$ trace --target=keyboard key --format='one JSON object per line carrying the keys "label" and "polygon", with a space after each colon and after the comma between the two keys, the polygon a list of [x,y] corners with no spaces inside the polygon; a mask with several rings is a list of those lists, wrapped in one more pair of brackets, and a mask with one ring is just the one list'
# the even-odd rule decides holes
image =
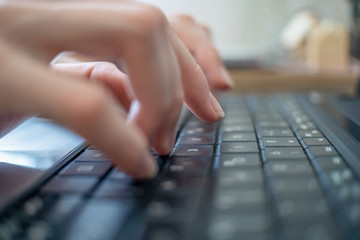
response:
{"label": "keyboard key", "polygon": [[122,171],[116,168],[114,168],[110,173],[110,174],[106,176],[106,179],[108,179],[112,181],[115,181],[119,183],[132,183],[134,182],[133,178],[128,175]]}
{"label": "keyboard key", "polygon": [[75,159],[75,162],[86,161],[84,162],[93,161],[110,161],[103,153],[97,150],[91,149],[86,149],[82,154]]}
{"label": "keyboard key", "polygon": [[328,156],[326,157],[320,157],[316,158],[315,162],[325,171],[340,169],[342,169],[347,168],[347,167],[343,160],[340,156]]}
{"label": "keyboard key", "polygon": [[[216,240],[245,239],[265,239],[266,233],[269,230],[270,226],[267,216],[263,214],[241,214],[237,215],[233,214],[234,215],[226,215],[214,216],[211,220],[207,231],[208,235],[207,237],[212,240]],[[260,238],[256,238],[260,236]]]}
{"label": "keyboard key", "polygon": [[169,192],[179,193],[182,191],[187,192],[196,191],[200,191],[203,186],[204,186],[205,182],[205,176],[203,175],[189,175],[191,174],[186,175],[166,174],[159,182],[156,187],[160,192]]}
{"label": "keyboard key", "polygon": [[309,146],[309,148],[308,148],[311,154],[316,157],[323,156],[337,156],[338,154],[336,150],[335,150],[333,146],[328,145],[326,146]]}
{"label": "keyboard key", "polygon": [[214,206],[217,210],[226,211],[234,211],[238,212],[245,211],[244,209],[252,208],[254,210],[257,208],[264,208],[266,200],[263,188],[257,188],[253,189],[247,189],[225,190],[217,190],[214,197]]}
{"label": "keyboard key", "polygon": [[61,176],[98,176],[100,177],[107,173],[111,167],[111,166],[110,162],[73,162],[60,173]]}
{"label": "keyboard key", "polygon": [[293,132],[289,129],[291,128],[274,129],[272,128],[260,128],[258,131],[259,138],[260,137],[289,137],[294,136]]}
{"label": "keyboard key", "polygon": [[297,130],[315,130],[316,128],[314,123],[310,121],[306,122],[305,122],[298,124],[297,123],[294,125]]}
{"label": "keyboard key", "polygon": [[274,121],[268,121],[262,120],[257,123],[257,126],[260,128],[275,128],[273,129],[279,128],[288,127],[288,123],[282,120],[278,121],[280,120]]}
{"label": "keyboard key", "polygon": [[252,123],[250,116],[247,114],[241,114],[235,115],[228,113],[226,113],[226,115],[224,119],[222,120],[222,124],[225,126],[240,124],[252,124],[251,121]]}
{"label": "keyboard key", "polygon": [[277,198],[282,199],[293,199],[304,198],[313,199],[314,197],[318,198],[322,197],[321,189],[315,177],[309,177],[307,178],[282,178],[274,180],[273,187],[274,193]]}
{"label": "keyboard key", "polygon": [[262,186],[264,179],[263,174],[261,169],[241,169],[243,170],[238,170],[232,171],[234,170],[223,171],[219,172],[219,173],[216,180],[217,185],[219,188],[223,187],[234,188],[247,187],[247,186],[252,188],[253,185],[258,186]]}
{"label": "keyboard key", "polygon": [[118,181],[105,180],[100,183],[100,184],[96,189],[93,195],[92,196],[96,198],[108,198],[119,199],[135,197],[142,196],[144,192],[143,188],[139,186],[135,186],[131,184],[116,182]]}
{"label": "keyboard key", "polygon": [[351,180],[349,181],[348,181],[337,188],[336,189],[336,194],[338,198],[341,202],[346,205],[350,205],[355,203],[360,204],[360,183],[355,180]]}
{"label": "keyboard key", "polygon": [[267,147],[300,147],[300,145],[296,137],[264,137],[263,136],[262,141],[266,148]]}
{"label": "keyboard key", "polygon": [[259,154],[222,154],[219,158],[219,167],[222,169],[231,169],[235,168],[252,167],[260,167],[261,163]]}
{"label": "keyboard key", "polygon": [[254,130],[254,129],[251,123],[249,124],[235,124],[223,126],[221,129],[224,132],[253,132]]}
{"label": "keyboard key", "polygon": [[259,152],[258,144],[255,142],[224,142],[220,145],[220,149],[221,153],[255,153]]}
{"label": "keyboard key", "polygon": [[304,137],[324,137],[319,130],[315,129],[311,130],[301,130],[296,133],[300,134],[298,135],[303,138]]}
{"label": "keyboard key", "polygon": [[183,131],[183,134],[186,135],[190,135],[207,134],[214,134],[215,132],[215,125],[206,125],[202,126],[186,126]]}
{"label": "keyboard key", "polygon": [[315,201],[287,200],[285,201],[280,201],[278,204],[279,214],[282,218],[286,218],[285,222],[290,220],[295,221],[300,218],[301,218],[302,221],[303,219],[308,217],[312,218],[317,217],[317,218],[325,216],[328,217],[330,214],[330,212],[327,204],[325,200],[314,202]]}
{"label": "keyboard key", "polygon": [[268,168],[271,175],[277,178],[283,176],[301,176],[305,177],[307,175],[314,175],[312,168],[310,164],[307,160],[301,161],[303,160],[297,161],[288,161],[278,160],[280,161],[275,161],[267,163]]}
{"label": "keyboard key", "polygon": [[338,187],[347,183],[355,181],[354,177],[350,169],[346,168],[344,169],[338,169],[327,172],[328,178],[329,176],[330,181],[334,186]]}
{"label": "keyboard key", "polygon": [[145,231],[144,237],[141,239],[152,240],[180,240],[184,239],[185,224],[176,222],[162,221],[155,221],[147,224],[148,225]]}
{"label": "keyboard key", "polygon": [[134,206],[134,202],[114,200],[112,199],[91,199],[84,202],[78,215],[68,220],[67,224],[67,228],[63,229],[59,234],[64,234],[64,239],[71,240],[99,239],[106,240],[115,239],[123,225],[128,217]]}
{"label": "keyboard key", "polygon": [[269,160],[293,159],[307,159],[307,158],[302,148],[300,147],[267,147],[269,148],[265,148],[265,151],[266,159]]}
{"label": "keyboard key", "polygon": [[203,173],[207,172],[211,163],[211,158],[209,157],[197,156],[193,156],[191,157],[173,157],[170,162],[170,167],[169,165],[168,171],[173,174],[178,173],[178,174],[195,173],[193,172]]}
{"label": "keyboard key", "polygon": [[221,136],[221,141],[245,141],[247,142],[252,141],[256,141],[256,138],[254,133],[250,132],[224,132]]}
{"label": "keyboard key", "polygon": [[307,146],[315,146],[330,145],[330,144],[326,138],[322,137],[319,137],[315,138],[303,138],[304,143],[305,142]]}
{"label": "keyboard key", "polygon": [[215,135],[211,134],[208,134],[204,135],[185,135],[180,138],[179,143],[180,145],[193,144],[205,144],[209,145],[214,143],[215,137]]}
{"label": "keyboard key", "polygon": [[49,193],[71,193],[84,194],[89,192],[95,185],[98,181],[98,177],[76,177],[70,176],[68,177],[57,177],[53,179],[41,189],[42,192]]}
{"label": "keyboard key", "polygon": [[203,155],[205,156],[209,156],[212,154],[213,146],[211,145],[178,145],[175,150],[174,155],[175,156],[199,156]]}

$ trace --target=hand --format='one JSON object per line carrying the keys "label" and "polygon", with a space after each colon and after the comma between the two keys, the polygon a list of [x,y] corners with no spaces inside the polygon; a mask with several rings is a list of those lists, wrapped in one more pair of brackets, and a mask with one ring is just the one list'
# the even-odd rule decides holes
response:
{"label": "hand", "polygon": [[209,29],[207,26],[197,23],[191,16],[184,14],[172,14],[167,16],[172,27],[181,40],[182,40],[198,63],[201,67],[204,72],[210,86],[214,89],[228,89],[233,87],[233,83],[227,71],[224,66],[222,61],[217,51],[211,41],[211,34]]}
{"label": "hand", "polygon": [[[17,1],[3,4],[0,8],[0,112],[5,113],[37,114],[55,120],[82,135],[112,159],[115,165],[137,178],[152,177],[156,172],[156,166],[148,152],[149,141],[159,153],[165,154],[170,152],[173,146],[174,128],[182,106],[183,99],[190,109],[201,119],[210,122],[217,120],[223,116],[223,111],[209,90],[206,78],[199,66],[170,27],[164,15],[157,9],[151,6],[130,1],[103,4],[94,2],[60,2],[23,2]],[[132,93],[130,111],[127,116],[120,111],[118,105],[124,101],[119,95],[125,88],[121,90],[123,74],[114,67],[102,67],[98,65],[88,69],[83,76],[73,76],[49,70],[48,63],[56,54],[66,50],[71,50],[101,59],[121,59],[125,64]],[[85,78],[99,81],[78,81]]]}

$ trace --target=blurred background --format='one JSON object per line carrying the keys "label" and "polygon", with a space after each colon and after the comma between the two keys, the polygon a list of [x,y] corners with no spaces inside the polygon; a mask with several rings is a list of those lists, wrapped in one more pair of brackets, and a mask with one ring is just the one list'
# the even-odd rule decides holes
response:
{"label": "blurred background", "polygon": [[215,44],[225,58],[250,58],[272,54],[277,54],[282,51],[282,46],[280,39],[281,32],[291,17],[297,12],[304,9],[311,9],[316,15],[322,19],[330,19],[349,27],[351,26],[352,5],[353,1],[349,0],[220,0],[142,0],[159,7],[166,12],[181,12],[190,14],[197,20],[206,24],[211,28],[213,35],[213,39]]}

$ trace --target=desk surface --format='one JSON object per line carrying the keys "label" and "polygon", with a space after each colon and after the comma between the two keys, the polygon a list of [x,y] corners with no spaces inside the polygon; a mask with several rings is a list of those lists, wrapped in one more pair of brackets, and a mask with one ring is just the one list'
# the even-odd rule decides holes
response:
{"label": "desk surface", "polygon": [[339,92],[351,95],[356,93],[360,71],[360,63],[354,63],[346,69],[326,68],[319,70],[311,69],[304,65],[305,64],[291,62],[291,64],[285,64],[275,67],[258,66],[248,67],[237,67],[233,65],[229,69],[231,75],[235,83],[235,90],[241,92],[245,92],[294,91],[307,91],[311,90],[324,91]]}

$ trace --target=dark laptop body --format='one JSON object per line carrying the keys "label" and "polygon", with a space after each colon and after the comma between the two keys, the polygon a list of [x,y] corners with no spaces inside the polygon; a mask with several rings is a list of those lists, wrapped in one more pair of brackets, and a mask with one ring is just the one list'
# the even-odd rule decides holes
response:
{"label": "dark laptop body", "polygon": [[[178,139],[173,155],[164,157],[155,155],[161,170],[155,180],[138,183],[114,168],[105,156],[86,144],[84,139],[48,120],[34,117],[20,121],[15,127],[0,139],[0,239],[102,239],[141,239],[162,240],[185,239],[317,239],[360,239],[360,98],[314,93],[293,95],[278,94],[259,96],[255,95],[219,94],[227,115],[221,122],[213,125],[202,123],[188,114],[179,125]],[[284,118],[278,119],[278,114],[284,114]],[[284,145],[275,145],[285,141]]]}

